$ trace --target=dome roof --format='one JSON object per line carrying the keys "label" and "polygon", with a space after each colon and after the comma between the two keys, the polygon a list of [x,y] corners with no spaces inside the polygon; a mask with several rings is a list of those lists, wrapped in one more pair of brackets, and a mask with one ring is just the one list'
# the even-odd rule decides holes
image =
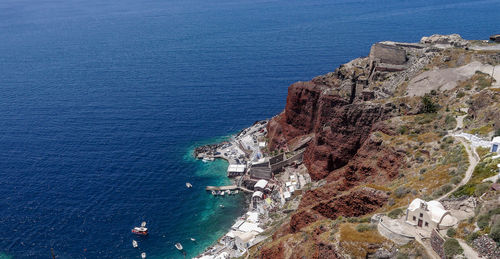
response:
{"label": "dome roof", "polygon": [[430,206],[439,208],[443,210],[445,210],[444,206],[438,201],[434,200],[427,202],[427,205]]}
{"label": "dome roof", "polygon": [[443,218],[440,224],[443,227],[450,227],[456,224],[458,221],[457,219],[449,214],[446,214]]}

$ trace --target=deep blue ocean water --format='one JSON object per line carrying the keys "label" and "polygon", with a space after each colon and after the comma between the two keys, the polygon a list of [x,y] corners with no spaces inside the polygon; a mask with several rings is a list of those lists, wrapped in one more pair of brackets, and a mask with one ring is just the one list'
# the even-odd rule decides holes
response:
{"label": "deep blue ocean water", "polygon": [[[0,5],[0,251],[0,257],[29,258],[48,258],[52,247],[58,258],[138,258],[142,250],[151,258],[183,258],[172,244],[181,241],[190,257],[196,255],[222,235],[245,208],[245,199],[241,196],[213,198],[204,191],[204,186],[229,183],[225,176],[226,162],[220,161],[205,164],[192,158],[190,153],[195,145],[220,140],[258,120],[271,117],[283,109],[289,84],[334,70],[337,66],[359,56],[367,55],[371,44],[380,40],[417,41],[424,35],[458,33],[469,39],[484,39],[500,30],[500,1],[431,0],[419,1],[345,1],[187,0],[107,0],[1,0]],[[145,219],[151,231],[147,238],[139,238],[139,250],[132,248],[130,229]],[[195,186],[192,190],[185,187],[187,180]],[[190,237],[197,238],[197,243],[189,242]]]}

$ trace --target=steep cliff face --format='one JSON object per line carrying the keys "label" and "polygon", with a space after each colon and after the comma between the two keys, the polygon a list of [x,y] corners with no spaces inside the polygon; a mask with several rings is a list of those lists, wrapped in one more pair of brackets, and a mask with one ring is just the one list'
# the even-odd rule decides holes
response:
{"label": "steep cliff face", "polygon": [[268,134],[271,149],[286,149],[288,143],[294,139],[309,134],[313,134],[313,140],[304,155],[304,160],[309,170],[311,177],[315,180],[323,179],[333,171],[346,165],[350,159],[354,156],[373,130],[376,123],[387,119],[390,115],[392,108],[381,104],[361,101],[350,103],[349,99],[333,94],[325,94],[329,86],[315,84],[314,82],[300,82],[290,86],[285,111],[270,122],[268,128]]}
{"label": "steep cliff face", "polygon": [[[315,78],[308,82],[299,82],[289,86],[287,101],[284,111],[268,123],[269,149],[274,150],[291,150],[305,139],[309,140],[303,159],[311,178],[316,181],[312,188],[303,193],[297,210],[292,213],[289,221],[283,223],[273,235],[271,242],[263,247],[259,254],[260,258],[342,258],[346,251],[331,235],[337,230],[332,227],[330,235],[319,238],[325,231],[319,222],[338,222],[340,217],[362,217],[375,213],[383,207],[385,212],[404,205],[410,197],[432,195],[461,170],[459,163],[452,162],[461,160],[459,153],[454,154],[443,141],[449,130],[455,128],[455,113],[467,106],[469,115],[464,126],[490,134],[499,129],[498,114],[498,89],[488,88],[496,82],[487,73],[476,71],[474,76],[466,81],[461,81],[450,75],[451,71],[461,71],[463,65],[472,62],[499,64],[493,54],[468,50],[470,44],[456,35],[446,36],[434,35],[416,43],[383,42],[372,45],[369,57],[359,58],[341,66],[333,72]],[[434,72],[441,75],[435,83],[422,83],[414,78],[425,73]],[[423,95],[431,100],[439,112],[422,112]],[[451,89],[440,89],[442,84],[452,84],[456,86]],[[416,91],[421,95],[410,94]]]}

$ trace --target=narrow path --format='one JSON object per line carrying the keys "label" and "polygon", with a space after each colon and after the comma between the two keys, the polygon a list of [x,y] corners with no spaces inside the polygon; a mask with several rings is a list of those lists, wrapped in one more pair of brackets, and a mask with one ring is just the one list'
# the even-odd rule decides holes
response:
{"label": "narrow path", "polygon": [[468,258],[472,259],[476,258],[480,258],[478,253],[469,246],[464,240],[460,239],[457,238],[457,240],[461,246],[463,248],[465,257]]}
{"label": "narrow path", "polygon": [[432,259],[441,259],[439,255],[428,245],[425,243],[424,242],[418,234],[415,237],[415,241],[416,241],[423,246],[425,250],[427,255]]}
{"label": "narrow path", "polygon": [[[476,151],[473,147],[465,138],[451,135],[456,139],[464,146],[468,156],[469,163],[469,167],[468,167],[464,177],[460,183],[454,188],[449,192],[443,195],[436,200],[440,200],[439,201],[445,198],[462,186],[466,184],[470,179],[474,170],[480,159]],[[461,132],[463,127],[463,120],[466,115],[457,117],[457,125],[455,129],[449,133],[456,134]]]}

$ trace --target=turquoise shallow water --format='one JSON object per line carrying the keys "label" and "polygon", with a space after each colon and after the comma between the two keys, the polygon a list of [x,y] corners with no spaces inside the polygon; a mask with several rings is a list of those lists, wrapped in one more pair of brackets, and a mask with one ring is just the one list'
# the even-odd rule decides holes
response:
{"label": "turquoise shallow water", "polygon": [[[0,231],[0,253],[20,258],[48,258],[52,247],[59,258],[138,258],[141,250],[147,252],[149,258],[184,258],[172,245],[182,241],[190,257],[195,255],[214,242],[226,231],[245,207],[243,196],[215,198],[203,191],[204,186],[227,183],[224,160],[205,164],[190,157],[191,149],[199,143],[215,142],[219,136],[226,136],[252,124],[256,120],[272,117],[284,108],[288,84],[332,71],[339,65],[357,57],[367,55],[372,43],[383,40],[418,41],[422,35],[458,33],[469,39],[486,39],[500,28],[498,0],[473,1],[327,0],[298,1],[260,0],[108,0],[2,0],[0,4]],[[130,229],[145,219],[152,232],[149,237],[140,239],[140,250],[132,249]],[[188,181],[194,184],[193,190],[184,186]],[[196,237],[197,244],[188,240]]]}

